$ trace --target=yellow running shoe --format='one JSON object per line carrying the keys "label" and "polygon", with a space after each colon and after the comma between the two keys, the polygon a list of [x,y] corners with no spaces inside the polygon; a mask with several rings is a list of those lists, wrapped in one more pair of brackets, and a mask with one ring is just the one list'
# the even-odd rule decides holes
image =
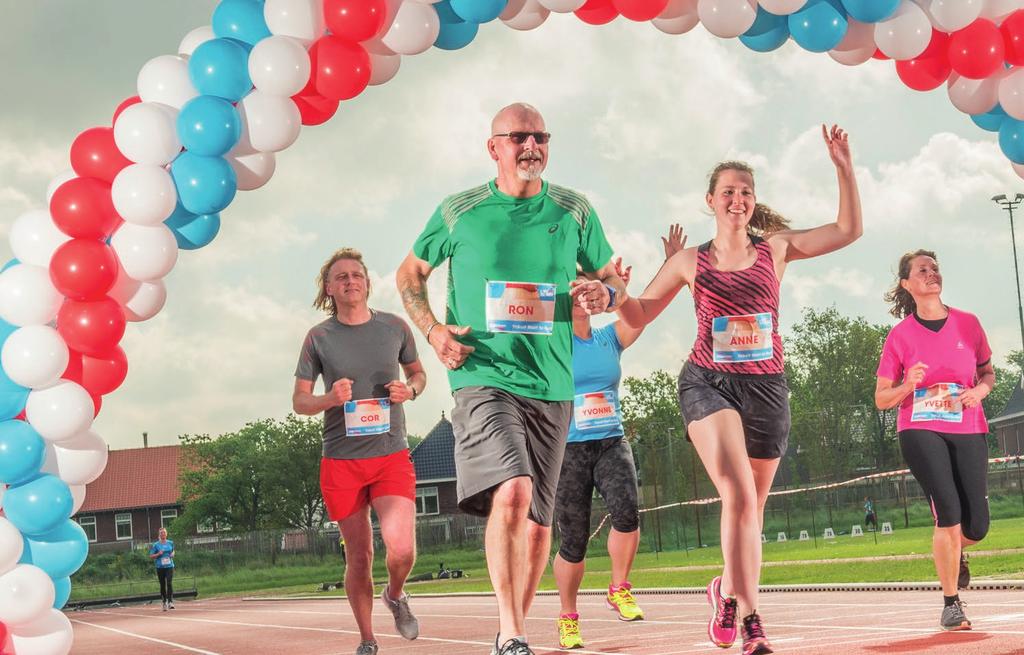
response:
{"label": "yellow running shoe", "polygon": [[618,587],[610,586],[606,598],[606,602],[609,609],[616,611],[620,620],[627,621],[643,620],[644,616],[642,609],[639,608],[631,593],[631,586],[629,582],[625,582]]}
{"label": "yellow running shoe", "polygon": [[568,649],[583,648],[584,644],[579,629],[579,616],[577,613],[560,615],[558,620],[559,636],[559,644],[561,649]]}

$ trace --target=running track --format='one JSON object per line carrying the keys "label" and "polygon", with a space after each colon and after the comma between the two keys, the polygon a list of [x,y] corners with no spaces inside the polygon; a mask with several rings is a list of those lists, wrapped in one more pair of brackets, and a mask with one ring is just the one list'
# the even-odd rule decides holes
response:
{"label": "running track", "polygon": [[[795,653],[800,655],[906,653],[973,655],[1024,655],[1024,591],[967,591],[962,594],[975,630],[945,634],[936,628],[941,602],[938,592],[783,592],[762,595],[762,614],[777,653]],[[301,653],[311,655],[352,655],[359,638],[345,599],[318,600],[243,601],[239,599],[177,602],[177,609],[164,614],[158,604],[68,612],[76,632],[73,654],[81,655],[198,653],[208,655]],[[694,653],[739,653],[739,646],[724,651],[710,646],[706,637],[707,606],[702,595],[641,594],[637,598],[648,620],[628,624],[617,621],[596,594],[579,597],[585,649],[572,651],[581,655],[612,653],[619,655],[676,655]],[[487,655],[497,621],[494,597],[413,597],[412,606],[421,621],[421,637],[409,643],[398,636],[387,613],[377,600],[374,610],[381,655]],[[559,653],[554,618],[559,607],[555,595],[538,596],[528,620],[532,648],[539,655]]]}

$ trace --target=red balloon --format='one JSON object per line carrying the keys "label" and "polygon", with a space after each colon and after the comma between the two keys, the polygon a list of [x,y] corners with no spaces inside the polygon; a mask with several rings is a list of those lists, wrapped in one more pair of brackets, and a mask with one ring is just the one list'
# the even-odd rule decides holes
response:
{"label": "red balloon", "polygon": [[54,253],[51,259],[49,271],[51,280],[58,291],[66,297],[78,300],[100,299],[106,295],[114,285],[118,274],[118,260],[112,248],[99,240],[75,238],[61,245]]}
{"label": "red balloon", "polygon": [[70,155],[72,167],[79,177],[94,177],[111,184],[118,172],[132,163],[118,149],[114,141],[113,129],[108,127],[94,127],[86,130],[78,135],[71,146]]}
{"label": "red balloon", "polygon": [[591,25],[603,25],[608,23],[618,17],[619,13],[613,5],[611,0],[587,0],[581,7],[574,11],[575,15],[584,22]]}
{"label": "red balloon", "polygon": [[[94,405],[94,419],[100,413],[102,406],[102,396],[90,393],[90,396]],[[1,652],[0,655],[4,655]]]}
{"label": "red balloon", "polygon": [[897,74],[907,87],[918,91],[927,91],[937,88],[946,82],[952,70],[948,57],[948,46],[950,38],[948,34],[933,29],[931,41],[923,53],[914,59],[897,61],[896,66]]}
{"label": "red balloon", "polygon": [[69,347],[86,355],[99,356],[112,350],[119,342],[125,331],[126,321],[123,308],[114,300],[108,297],[99,300],[85,301],[66,299],[58,312],[57,321],[57,330]]}
{"label": "red balloon", "polygon": [[318,94],[330,100],[347,100],[359,95],[368,85],[371,74],[370,59],[366,50],[360,45],[332,35],[327,35],[319,39],[314,43],[309,52],[312,66],[311,79]]}
{"label": "red balloon", "polygon": [[116,228],[121,220],[112,203],[110,185],[94,178],[80,177],[69,180],[57,188],[50,202],[50,211],[55,225],[68,236],[87,239],[106,239]]}
{"label": "red balloon", "polygon": [[1024,8],[1014,12],[1004,19],[1000,27],[1004,43],[1006,62],[1016,66],[1024,65]]}
{"label": "red balloon", "polygon": [[70,349],[69,350],[69,363],[60,378],[81,384],[83,368],[82,361],[82,354]]}
{"label": "red balloon", "polygon": [[668,4],[668,0],[613,0],[613,4],[616,10],[627,19],[635,21],[649,21],[659,16],[666,8]]}
{"label": "red balloon", "polygon": [[1004,64],[1005,50],[1002,34],[997,26],[990,20],[979,18],[966,27],[953,33],[949,44],[948,57],[954,71],[961,75],[970,79],[983,79],[992,75]]}
{"label": "red balloon", "polygon": [[138,95],[127,98],[119,104],[114,113],[111,125],[113,126],[120,114],[128,107],[141,102],[141,98]]}
{"label": "red balloon", "polygon": [[386,6],[384,0],[323,0],[323,11],[326,24],[330,32],[334,35],[353,42],[360,42],[373,38],[383,29],[386,12]]}
{"label": "red balloon", "polygon": [[873,59],[882,60],[886,60],[891,59],[879,49],[877,47],[875,52],[872,56]]}
{"label": "red balloon", "polygon": [[291,98],[300,111],[302,125],[319,125],[332,118],[339,106],[339,101],[327,99],[313,91],[308,93],[303,91]]}
{"label": "red balloon", "polygon": [[108,352],[82,356],[82,379],[81,384],[91,395],[105,395],[117,389],[123,382],[127,374],[128,368],[127,358],[122,348],[116,346]]}

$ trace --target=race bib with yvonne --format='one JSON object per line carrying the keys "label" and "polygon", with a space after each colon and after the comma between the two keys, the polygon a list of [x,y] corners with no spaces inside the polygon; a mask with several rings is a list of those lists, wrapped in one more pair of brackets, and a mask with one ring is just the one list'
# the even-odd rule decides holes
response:
{"label": "race bib with yvonne", "polygon": [[553,331],[555,307],[556,285],[547,283],[530,283],[499,281],[488,281],[486,287],[486,315],[487,331],[494,333],[511,333],[551,335]]}
{"label": "race bib with yvonne", "polygon": [[940,421],[958,423],[962,422],[963,416],[963,410],[961,396],[963,389],[961,385],[954,383],[938,383],[925,388],[914,389],[913,405],[911,422],[926,421]]}
{"label": "race bib with yvonne", "polygon": [[171,559],[170,557],[164,556],[159,559],[160,564],[163,566],[169,566],[171,563]]}
{"label": "race bib with yvonne", "polygon": [[368,399],[345,402],[344,409],[346,432],[346,436],[361,436],[385,433],[390,431],[390,400],[385,398]]}
{"label": "race bib with yvonne", "polygon": [[714,362],[746,362],[768,360],[773,357],[773,342],[772,337],[773,327],[771,313],[761,313],[749,315],[715,317],[712,322],[713,358]]}
{"label": "race bib with yvonne", "polygon": [[588,430],[615,426],[619,424],[619,419],[616,409],[614,391],[604,391],[574,395],[574,415],[577,430]]}

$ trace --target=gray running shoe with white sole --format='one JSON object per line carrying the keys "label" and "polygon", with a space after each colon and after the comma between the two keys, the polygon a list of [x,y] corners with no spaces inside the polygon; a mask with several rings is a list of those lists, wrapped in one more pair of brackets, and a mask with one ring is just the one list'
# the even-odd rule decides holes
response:
{"label": "gray running shoe with white sole", "polygon": [[943,630],[949,631],[966,630],[971,629],[971,622],[966,616],[964,610],[965,603],[961,600],[957,600],[952,604],[944,607],[940,620],[940,624]]}
{"label": "gray running shoe with white sole", "polygon": [[376,641],[368,640],[361,642],[359,646],[355,651],[355,655],[377,655],[378,651],[378,645]]}
{"label": "gray running shoe with white sole", "polygon": [[419,633],[419,628],[418,621],[411,611],[409,604],[409,598],[408,594],[404,594],[398,599],[393,599],[389,597],[387,585],[386,585],[381,594],[382,601],[391,612],[394,618],[396,628],[400,635],[406,639],[413,640],[417,638]]}

